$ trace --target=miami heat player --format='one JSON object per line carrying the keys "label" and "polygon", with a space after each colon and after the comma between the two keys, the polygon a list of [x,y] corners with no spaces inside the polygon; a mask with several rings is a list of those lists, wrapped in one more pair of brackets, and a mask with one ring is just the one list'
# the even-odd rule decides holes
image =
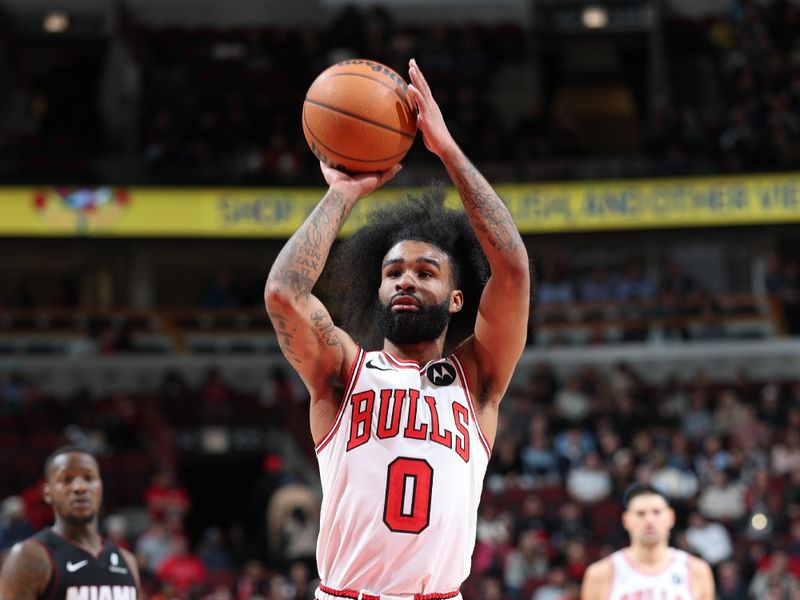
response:
{"label": "miami heat player", "polygon": [[102,501],[102,483],[97,462],[91,455],[76,447],[64,447],[57,450],[46,460],[44,469],[46,480],[43,492],[46,501],[54,507],[55,524],[13,547],[0,572],[0,600],[136,600],[139,586],[139,576],[136,561],[130,552],[102,539],[98,532],[98,514]]}
{"label": "miami heat player", "polygon": [[[419,108],[418,122],[426,147],[442,160],[466,211],[444,209],[442,190],[429,189],[424,196],[383,209],[337,250],[331,280],[342,289],[343,329],[334,325],[326,308],[311,292],[322,271],[337,233],[358,199],[385,183],[400,170],[353,176],[321,165],[330,190],[278,255],[266,284],[265,301],[284,354],[306,383],[311,395],[311,425],[324,490],[317,558],[321,583],[315,594],[318,600],[400,598],[430,600],[460,597],[459,588],[469,571],[482,483],[496,429],[498,408],[526,340],[530,287],[529,265],[525,248],[506,206],[455,143],[415,61],[410,61],[410,88]],[[367,352],[356,340],[375,349]]]}
{"label": "miami heat player", "polygon": [[675,515],[664,495],[649,485],[637,484],[629,489],[624,499],[623,525],[630,537],[630,545],[593,564],[588,568],[582,585],[581,600],[714,600],[715,595],[713,575],[709,566],[704,560],[668,546],[669,534],[675,522]]}

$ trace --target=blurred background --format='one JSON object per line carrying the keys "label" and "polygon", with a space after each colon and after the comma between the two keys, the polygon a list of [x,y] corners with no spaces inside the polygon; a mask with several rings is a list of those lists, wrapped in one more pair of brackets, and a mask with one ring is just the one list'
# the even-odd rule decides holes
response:
{"label": "blurred background", "polygon": [[[147,598],[312,599],[320,489],[308,424],[308,396],[280,352],[262,303],[263,282],[279,248],[325,191],[318,165],[301,135],[300,116],[305,91],[318,73],[337,60],[366,56],[407,74],[407,60],[417,57],[457,141],[498,189],[520,225],[536,272],[536,293],[527,347],[505,401],[481,506],[472,575],[462,590],[467,600],[574,600],[586,565],[627,541],[619,525],[621,492],[634,480],[651,482],[670,496],[679,515],[672,542],[712,563],[721,599],[800,599],[800,151],[800,7],[794,0],[362,0],[354,4],[336,0],[1,0],[0,23],[0,561],[12,544],[51,522],[40,496],[42,459],[60,443],[82,444],[98,455],[105,483],[104,534],[137,553]],[[418,139],[390,189],[358,204],[348,231],[375,205],[447,174]]]}

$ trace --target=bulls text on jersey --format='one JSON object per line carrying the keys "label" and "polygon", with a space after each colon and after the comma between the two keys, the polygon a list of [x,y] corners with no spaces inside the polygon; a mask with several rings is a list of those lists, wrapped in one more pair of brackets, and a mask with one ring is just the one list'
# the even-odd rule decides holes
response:
{"label": "bulls text on jersey", "polygon": [[[411,440],[429,440],[454,450],[459,457],[466,462],[470,460],[469,412],[467,407],[457,402],[451,403],[456,432],[441,426],[435,397],[425,395],[421,397],[420,391],[415,389],[383,389],[376,395],[375,391],[370,389],[355,394],[351,397],[352,411],[349,436],[346,450],[350,451],[368,442],[371,438],[373,411],[373,406],[376,399],[380,402],[376,427],[376,436],[381,439],[393,438],[399,435]],[[417,413],[420,409],[430,411],[430,427],[425,423],[417,423]],[[404,402],[408,402],[408,409],[405,422],[401,423],[402,412]]]}

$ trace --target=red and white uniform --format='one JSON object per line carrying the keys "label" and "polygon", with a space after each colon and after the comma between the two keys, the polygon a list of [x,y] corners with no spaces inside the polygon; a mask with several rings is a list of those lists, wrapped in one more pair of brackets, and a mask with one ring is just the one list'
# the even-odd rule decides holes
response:
{"label": "red and white uniform", "polygon": [[458,589],[469,573],[476,532],[477,509],[491,449],[477,422],[464,370],[456,354],[421,366],[415,362],[398,359],[385,352],[365,352],[359,349],[334,425],[316,447],[323,492],[317,555],[321,584],[315,595],[320,600],[354,597],[370,600],[371,596],[429,600],[459,597]]}
{"label": "red and white uniform", "polygon": [[685,551],[669,548],[673,556],[668,566],[658,573],[648,573],[638,570],[628,559],[621,550],[611,554],[613,572],[611,589],[608,600],[690,600],[695,597],[692,591],[689,569],[689,556]]}

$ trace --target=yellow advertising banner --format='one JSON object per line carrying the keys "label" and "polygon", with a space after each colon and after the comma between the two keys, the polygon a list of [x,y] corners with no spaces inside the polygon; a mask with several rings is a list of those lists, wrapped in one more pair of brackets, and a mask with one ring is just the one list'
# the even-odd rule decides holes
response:
{"label": "yellow advertising banner", "polygon": [[[287,237],[293,233],[315,206],[325,190],[288,188],[121,188],[99,187],[46,188],[0,187],[0,236],[22,236]],[[622,229],[741,225],[800,221],[800,173],[782,175],[636,180],[518,185],[498,185],[497,189],[523,233],[592,231]],[[403,197],[414,190],[392,189],[379,191],[358,202],[343,229],[345,234],[360,226],[374,209]],[[447,203],[457,207],[459,198],[451,188]]]}

